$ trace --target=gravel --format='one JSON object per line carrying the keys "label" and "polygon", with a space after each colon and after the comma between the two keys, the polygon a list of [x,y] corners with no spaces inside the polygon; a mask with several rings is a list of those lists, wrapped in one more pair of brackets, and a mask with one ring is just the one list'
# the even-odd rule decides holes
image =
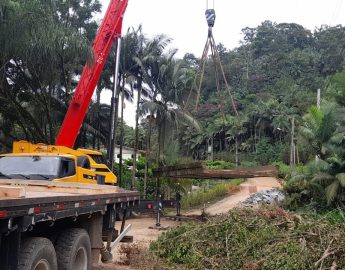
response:
{"label": "gravel", "polygon": [[277,189],[273,188],[265,191],[254,193],[248,198],[246,200],[242,201],[242,204],[246,205],[265,204],[270,204],[280,202],[284,200],[285,196],[282,192]]}

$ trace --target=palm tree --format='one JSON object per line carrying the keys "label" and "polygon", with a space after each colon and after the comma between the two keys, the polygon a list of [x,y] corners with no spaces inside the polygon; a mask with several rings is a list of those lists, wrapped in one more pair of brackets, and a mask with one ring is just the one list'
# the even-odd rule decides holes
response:
{"label": "palm tree", "polygon": [[239,164],[239,147],[242,134],[243,136],[246,132],[246,128],[245,130],[244,123],[248,122],[246,116],[242,115],[238,115],[233,117],[229,127],[226,133],[226,134],[230,136],[227,138],[234,140],[235,146],[235,163],[237,167]]}
{"label": "palm tree", "polygon": [[143,87],[143,83],[146,83],[152,89],[154,77],[151,75],[155,73],[152,70],[156,60],[162,53],[164,49],[171,40],[162,35],[157,36],[150,40],[146,39],[142,32],[142,28],[140,25],[138,29],[131,32],[128,32],[126,38],[124,39],[126,51],[124,53],[126,61],[124,63],[124,68],[126,71],[128,78],[132,77],[135,81],[134,85],[137,92],[136,116],[135,123],[135,141],[133,154],[132,187],[134,187],[136,167],[136,159],[138,147],[139,133],[139,127],[140,105],[142,101],[142,96],[150,96],[150,94],[147,87]]}
{"label": "palm tree", "polygon": [[344,109],[339,107],[333,103],[323,102],[320,109],[314,106],[311,107],[308,112],[303,118],[304,122],[300,128],[300,132],[303,139],[310,145],[313,150],[313,154],[316,154],[319,158],[307,164],[307,171],[294,177],[292,180],[307,179],[310,183],[311,188],[317,187],[318,192],[317,194],[318,198],[324,194],[328,205],[337,202],[345,209],[345,198],[343,194],[345,183],[345,144],[344,113]]}
{"label": "palm tree", "polygon": [[189,89],[190,83],[192,82],[187,69],[183,66],[183,62],[174,59],[173,57],[177,51],[173,51],[159,58],[158,64],[156,80],[154,82],[154,89],[152,99],[144,101],[141,108],[141,113],[144,115],[148,113],[155,116],[155,121],[158,131],[158,140],[157,165],[160,162],[162,149],[164,153],[164,146],[167,141],[172,142],[178,138],[174,132],[178,127],[180,123],[187,122],[196,129],[200,130],[200,127],[196,120],[188,113],[181,109],[182,106],[187,97],[186,89]]}
{"label": "palm tree", "polygon": [[321,109],[319,109],[315,106],[310,107],[307,114],[303,118],[304,122],[300,127],[300,134],[307,144],[310,145],[314,152],[314,154],[323,159],[326,154],[326,146],[329,141],[333,135],[337,128],[336,114],[336,106],[334,103],[330,103],[324,102]]}

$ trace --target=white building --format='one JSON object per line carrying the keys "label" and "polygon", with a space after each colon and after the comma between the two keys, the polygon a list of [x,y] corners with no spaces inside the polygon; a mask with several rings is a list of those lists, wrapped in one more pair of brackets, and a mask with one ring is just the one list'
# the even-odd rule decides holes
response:
{"label": "white building", "polygon": [[[134,151],[134,149],[126,146],[122,146],[122,160],[131,159]],[[119,159],[118,156],[120,153],[120,145],[115,145],[115,162],[118,163],[119,163]],[[144,156],[145,155],[145,151],[141,150],[138,150],[137,153],[137,161],[140,156]]]}

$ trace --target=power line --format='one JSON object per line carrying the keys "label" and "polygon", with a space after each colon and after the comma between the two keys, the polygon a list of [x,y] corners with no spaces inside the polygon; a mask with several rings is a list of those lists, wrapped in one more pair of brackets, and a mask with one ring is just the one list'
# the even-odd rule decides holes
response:
{"label": "power line", "polygon": [[337,0],[336,5],[335,3],[335,7],[333,11],[333,14],[330,21],[329,25],[334,25],[336,20],[339,18],[339,15],[341,11],[342,7],[342,1],[344,0]]}

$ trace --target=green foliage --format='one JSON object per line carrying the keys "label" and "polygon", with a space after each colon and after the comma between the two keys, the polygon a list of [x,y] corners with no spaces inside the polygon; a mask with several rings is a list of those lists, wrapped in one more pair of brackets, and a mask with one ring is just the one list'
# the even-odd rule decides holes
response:
{"label": "green foliage", "polygon": [[328,221],[333,224],[345,224],[345,214],[344,210],[338,209],[333,209],[333,210],[325,212],[318,213],[317,216],[320,219],[324,219]]}
{"label": "green foliage", "polygon": [[341,106],[345,106],[345,72],[344,71],[340,72],[339,72],[329,78],[330,81],[326,92],[327,98],[329,100],[333,102],[335,102],[341,105]]}
{"label": "green foliage", "polygon": [[325,245],[331,245],[337,252],[329,254],[322,262],[324,268],[330,267],[334,260],[339,268],[345,268],[345,257],[342,251],[342,240],[345,235],[344,224],[335,224],[320,216],[310,215],[298,216],[276,207],[262,207],[257,209],[235,209],[220,217],[213,218],[204,223],[190,223],[181,225],[160,236],[157,241],[152,243],[150,247],[155,254],[173,267],[181,266],[190,269],[259,269],[264,270],[281,269],[288,270],[313,269],[320,266],[319,260],[325,252]]}
{"label": "green foliage", "polygon": [[205,190],[201,190],[189,193],[183,196],[182,199],[181,204],[182,208],[186,209],[192,207],[198,206],[202,206],[204,204],[212,201],[218,198],[220,198],[224,196],[230,192],[237,186],[243,182],[243,180],[241,179],[234,179],[227,183],[223,183],[217,184],[212,187],[209,189]]}
{"label": "green foliage", "polygon": [[91,40],[95,34],[97,26],[91,15],[100,10],[100,3],[96,0],[82,2],[73,0],[63,1],[43,1],[39,0],[25,1],[19,0],[17,1],[5,1],[0,4],[0,46],[2,50],[0,58],[0,66],[5,76],[1,76],[0,85],[1,98],[0,103],[0,115],[1,123],[0,128],[5,135],[1,140],[3,144],[10,144],[12,140],[26,139],[35,142],[53,143],[58,127],[61,123],[66,107],[75,86],[75,77],[81,72],[81,68],[87,60],[92,61]]}
{"label": "green foliage", "polygon": [[175,142],[168,144],[166,147],[165,145],[164,156],[164,164],[166,164],[168,166],[177,165],[175,164],[180,163],[180,159],[179,146],[176,142]]}
{"label": "green foliage", "polygon": [[259,165],[258,162],[254,161],[250,161],[244,160],[240,162],[240,167],[247,168],[257,167]]}
{"label": "green foliage", "polygon": [[305,142],[311,146],[314,150],[314,154],[318,155],[320,157],[325,157],[326,153],[325,143],[327,143],[333,135],[336,129],[336,115],[335,117],[336,109],[336,104],[327,102],[322,103],[322,109],[318,109],[315,105],[310,107],[307,114],[303,118],[303,123],[300,128],[300,135],[304,138]]}
{"label": "green foliage", "polygon": [[275,162],[273,162],[273,166],[274,165],[277,167],[278,171],[278,177],[284,179],[286,179],[290,177],[291,175],[291,173],[294,168],[292,170],[291,166],[288,165],[283,162],[279,161]]}
{"label": "green foliage", "polygon": [[288,207],[296,208],[301,207],[305,204],[314,205],[314,207],[322,208],[331,207],[339,204],[344,206],[345,199],[344,195],[345,179],[345,154],[343,149],[344,145],[344,127],[343,109],[334,103],[326,102],[322,102],[320,110],[313,105],[303,118],[304,122],[300,129],[301,134],[307,144],[311,146],[317,156],[316,160],[309,162],[304,171],[295,173],[288,182],[285,188],[288,194],[287,201]]}
{"label": "green foliage", "polygon": [[258,142],[257,146],[257,150],[255,156],[255,160],[259,163],[263,165],[269,164],[275,161],[277,161],[281,160],[282,153],[285,148],[284,144],[279,143],[273,144],[270,142],[269,138],[263,138]]}
{"label": "green foliage", "polygon": [[236,167],[236,165],[230,162],[228,162],[221,160],[216,160],[212,161],[206,161],[206,165],[208,169],[232,169]]}

